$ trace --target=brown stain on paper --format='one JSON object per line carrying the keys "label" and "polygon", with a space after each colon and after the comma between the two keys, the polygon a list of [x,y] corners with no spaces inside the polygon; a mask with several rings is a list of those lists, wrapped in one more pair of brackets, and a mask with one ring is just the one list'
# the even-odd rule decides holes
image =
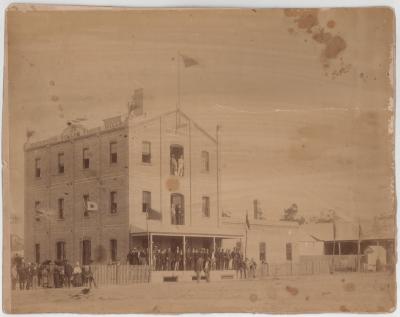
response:
{"label": "brown stain on paper", "polygon": [[[331,67],[331,60],[337,59],[340,54],[345,51],[347,44],[345,40],[340,35],[325,31],[325,30],[320,24],[318,14],[320,9],[284,9],[285,17],[292,18],[294,22],[299,30],[304,30],[312,37],[310,38],[319,44],[323,45],[321,52],[321,61],[323,68],[327,69]],[[352,65],[343,63],[343,59],[341,59],[338,67],[332,70],[330,74],[325,71],[325,75],[330,75],[333,79],[346,73],[350,70],[351,66]],[[326,25],[330,30],[336,27],[336,21],[332,20],[329,20]],[[293,28],[289,28],[289,33],[294,34]],[[305,40],[303,41],[306,43],[309,41]]]}
{"label": "brown stain on paper", "polygon": [[166,183],[166,187],[168,191],[177,191],[179,188],[179,180],[176,178],[171,177],[167,179]]}
{"label": "brown stain on paper", "polygon": [[287,293],[288,291],[291,295],[296,296],[298,293],[299,292],[297,288],[296,287],[286,286]]}

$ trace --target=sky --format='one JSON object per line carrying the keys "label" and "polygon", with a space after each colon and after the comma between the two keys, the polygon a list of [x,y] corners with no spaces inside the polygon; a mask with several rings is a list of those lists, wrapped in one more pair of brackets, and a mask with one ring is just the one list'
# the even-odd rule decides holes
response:
{"label": "sky", "polygon": [[127,104],[136,88],[144,88],[144,110],[148,117],[175,109],[177,105],[177,64],[180,54],[194,58],[199,64],[186,68],[181,64],[180,109],[211,134],[215,134],[216,125],[221,125],[222,193],[222,209],[239,218],[252,209],[253,198],[259,200],[266,219],[278,219],[292,203],[297,203],[300,215],[307,217],[332,209],[345,218],[367,218],[394,211],[393,128],[393,60],[394,14],[388,8],[312,10],[305,11],[276,9],[258,10],[134,10],[122,9],[76,10],[50,10],[40,6],[24,10],[11,6],[7,13],[8,84],[7,89],[10,130],[10,210],[19,220],[13,229],[19,234],[23,234],[24,157],[23,146],[27,139],[27,131],[34,131],[31,142],[59,135],[69,121],[78,118],[87,118],[83,123],[87,128],[101,126],[104,118],[127,113]]}

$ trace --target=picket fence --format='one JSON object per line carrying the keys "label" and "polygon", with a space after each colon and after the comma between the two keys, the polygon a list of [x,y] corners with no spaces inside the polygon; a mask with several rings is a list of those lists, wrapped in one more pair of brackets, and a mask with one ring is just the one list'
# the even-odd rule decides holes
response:
{"label": "picket fence", "polygon": [[299,275],[303,275],[326,274],[335,271],[349,272],[357,270],[357,255],[335,255],[335,257],[328,255],[323,255],[321,256],[304,256],[300,257],[299,262],[270,263],[261,264],[257,272],[259,277],[278,276]]}
{"label": "picket fence", "polygon": [[150,278],[150,271],[149,266],[145,265],[121,265],[114,264],[110,265],[92,265],[93,276],[97,285],[120,285],[138,283],[145,283],[149,282]]}

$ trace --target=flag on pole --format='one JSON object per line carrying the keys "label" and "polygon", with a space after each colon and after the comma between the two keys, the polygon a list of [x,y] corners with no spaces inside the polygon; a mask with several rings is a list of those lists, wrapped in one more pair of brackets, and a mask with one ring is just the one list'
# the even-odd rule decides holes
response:
{"label": "flag on pole", "polygon": [[186,55],[181,55],[183,63],[186,68],[197,65],[199,65],[199,62],[195,59]]}
{"label": "flag on pole", "polygon": [[248,214],[246,211],[246,223],[247,229],[250,229],[250,224]]}

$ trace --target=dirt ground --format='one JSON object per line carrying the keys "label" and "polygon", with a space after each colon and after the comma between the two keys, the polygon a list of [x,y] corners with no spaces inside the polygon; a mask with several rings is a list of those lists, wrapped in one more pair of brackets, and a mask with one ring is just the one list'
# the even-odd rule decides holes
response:
{"label": "dirt ground", "polygon": [[64,312],[97,313],[166,313],[203,312],[271,312],[275,313],[312,312],[386,312],[394,310],[396,303],[395,294],[396,290],[395,281],[395,276],[387,273],[337,273],[333,275],[323,275],[270,278],[261,280],[239,280],[215,282],[186,283],[142,284],[122,286],[112,286],[93,289],[86,295],[82,295],[80,288],[64,289],[41,289],[30,291],[13,291],[12,299],[13,313]]}

